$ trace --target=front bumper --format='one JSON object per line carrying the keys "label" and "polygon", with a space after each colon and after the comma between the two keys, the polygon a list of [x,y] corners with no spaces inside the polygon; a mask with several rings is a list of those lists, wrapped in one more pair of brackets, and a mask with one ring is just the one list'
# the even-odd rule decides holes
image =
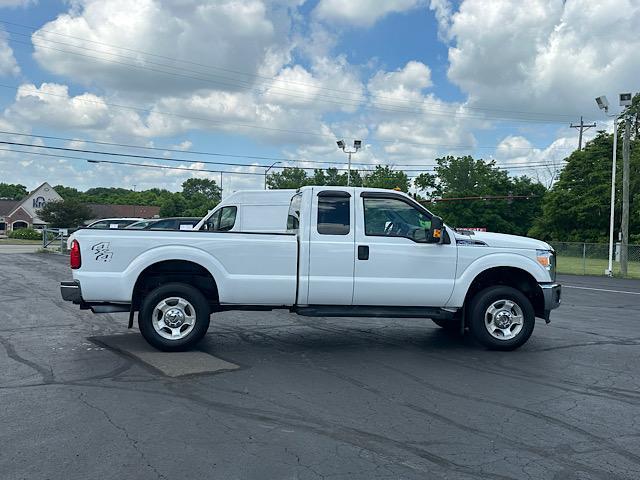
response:
{"label": "front bumper", "polygon": [[549,323],[550,315],[551,310],[555,309],[559,307],[561,303],[561,285],[556,283],[543,283],[539,285],[542,291],[544,302],[544,318],[547,323]]}
{"label": "front bumper", "polygon": [[74,280],[75,281],[64,281],[60,283],[60,289],[62,298],[66,301],[70,301],[75,304],[82,304],[82,295],[81,288],[79,282]]}

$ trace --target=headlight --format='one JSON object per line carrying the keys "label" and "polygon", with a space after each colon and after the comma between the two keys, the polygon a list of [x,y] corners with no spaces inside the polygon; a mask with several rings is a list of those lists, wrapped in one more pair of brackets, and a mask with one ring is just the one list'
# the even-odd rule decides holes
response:
{"label": "headlight", "polygon": [[536,250],[536,258],[539,264],[549,272],[552,281],[555,281],[556,275],[556,256],[554,251],[544,250]]}

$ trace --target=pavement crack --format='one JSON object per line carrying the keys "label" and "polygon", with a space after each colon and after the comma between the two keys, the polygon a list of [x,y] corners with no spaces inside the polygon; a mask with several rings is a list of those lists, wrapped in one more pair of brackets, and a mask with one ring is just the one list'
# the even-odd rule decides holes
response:
{"label": "pavement crack", "polygon": [[89,402],[86,398],[86,394],[82,391],[78,396],[78,400],[88,407],[102,413],[108,423],[118,430],[122,432],[125,437],[144,462],[154,473],[158,479],[165,479],[168,478],[158,471],[151,463],[143,451],[138,445],[138,441],[131,437],[128,431],[123,427],[114,422],[107,411]]}

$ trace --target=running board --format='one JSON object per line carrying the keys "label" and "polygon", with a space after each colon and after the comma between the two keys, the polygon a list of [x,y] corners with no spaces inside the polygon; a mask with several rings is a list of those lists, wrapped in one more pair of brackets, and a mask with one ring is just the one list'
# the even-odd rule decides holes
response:
{"label": "running board", "polygon": [[384,306],[346,306],[324,305],[312,305],[301,307],[293,307],[291,311],[301,316],[322,317],[367,317],[390,318],[420,318],[443,319],[453,319],[455,315],[456,311],[446,310],[435,307],[406,307]]}

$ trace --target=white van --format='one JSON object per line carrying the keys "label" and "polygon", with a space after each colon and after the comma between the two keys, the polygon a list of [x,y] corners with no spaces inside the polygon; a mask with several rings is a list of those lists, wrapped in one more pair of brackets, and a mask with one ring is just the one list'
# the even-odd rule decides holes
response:
{"label": "white van", "polygon": [[[241,191],[234,193],[225,199],[212,210],[195,226],[192,230],[212,230],[211,226],[216,226],[215,230],[269,233],[279,233],[287,231],[286,219],[291,199],[296,193],[294,189],[284,189],[282,190],[253,190]],[[225,223],[229,225],[229,229],[224,228]],[[222,221],[222,228],[219,227]]]}

